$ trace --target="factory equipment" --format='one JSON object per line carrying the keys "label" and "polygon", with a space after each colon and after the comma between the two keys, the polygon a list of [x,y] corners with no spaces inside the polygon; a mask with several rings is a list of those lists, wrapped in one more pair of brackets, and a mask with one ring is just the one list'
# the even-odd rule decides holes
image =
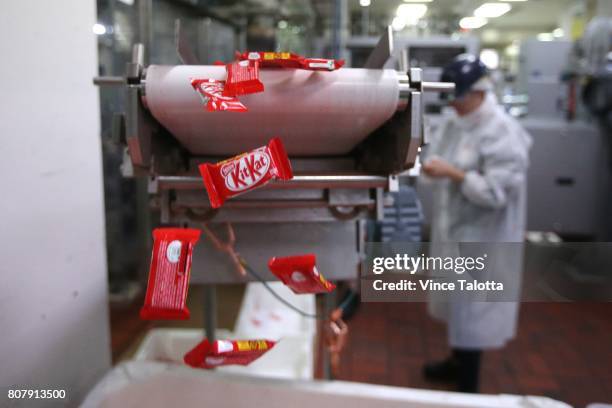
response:
{"label": "factory equipment", "polygon": [[[479,55],[480,45],[478,38],[474,37],[465,37],[457,39],[441,36],[437,37],[419,38],[402,35],[394,37],[394,51],[392,56],[386,64],[384,68],[392,68],[403,64],[422,69],[423,81],[439,81],[443,67],[456,56],[465,53]],[[351,67],[362,67],[369,54],[376,44],[377,39],[373,37],[352,37],[347,42],[347,47],[349,51],[349,61]],[[435,114],[440,112],[443,105],[436,94],[428,94],[423,96],[425,114]]]}
{"label": "factory equipment", "polygon": [[521,45],[520,50],[518,81],[518,93],[528,95],[527,110],[530,116],[557,118],[562,118],[567,115],[568,107],[568,99],[570,95],[570,88],[562,84],[562,70],[572,46],[572,42],[563,40],[549,41],[541,41],[534,39],[524,41]]}
{"label": "factory equipment", "polygon": [[[159,210],[161,224],[200,227],[206,222],[214,231],[220,223],[232,222],[236,250],[268,280],[275,279],[264,267],[269,257],[316,252],[320,270],[332,281],[357,278],[359,230],[356,220],[368,217],[382,217],[382,191],[397,189],[397,174],[413,166],[423,139],[423,91],[452,91],[453,84],[424,82],[421,69],[402,66],[400,70],[382,68],[393,53],[393,36],[390,27],[373,50],[364,69],[346,68],[328,72],[287,69],[260,70],[260,78],[266,88],[263,93],[240,96],[249,112],[209,112],[203,109],[199,97],[190,84],[192,77],[223,79],[225,67],[199,65],[177,26],[177,51],[185,65],[173,66],[144,66],[143,45],[136,45],[125,77],[98,77],[95,84],[125,86],[126,111],[114,117],[115,139],[126,146],[122,170],[125,176],[147,177],[152,206]],[[281,138],[291,159],[294,177],[285,183],[272,182],[261,189],[230,200],[218,209],[210,206],[197,166],[204,162],[213,162],[264,145],[273,137]],[[249,280],[236,271],[236,263],[204,238],[194,251],[191,283],[208,285],[206,304],[207,333],[213,339],[215,326],[213,285]]]}
{"label": "factory equipment", "polygon": [[[530,156],[528,210],[528,229],[535,230],[553,231],[568,236],[588,237],[607,241],[612,230],[609,212],[610,171],[609,126],[610,99],[609,85],[611,76],[606,74],[607,55],[611,50],[610,35],[612,24],[609,19],[597,18],[590,23],[582,39],[574,44],[567,41],[526,41],[521,47],[521,61],[519,79],[522,89],[529,95],[528,115],[520,122],[532,136],[534,142]],[[593,115],[599,120],[599,126],[592,122]],[[552,151],[556,160],[549,159]]]}
{"label": "factory equipment", "polygon": [[[560,118],[529,116],[521,121],[522,125],[533,138],[533,145],[530,152],[530,166],[528,172],[528,203],[527,226],[530,231],[552,231],[566,236],[597,237],[600,233],[602,214],[602,206],[605,193],[604,186],[606,175],[604,136],[593,124],[582,121],[569,122]],[[554,159],[551,159],[551,152],[554,152]]]}

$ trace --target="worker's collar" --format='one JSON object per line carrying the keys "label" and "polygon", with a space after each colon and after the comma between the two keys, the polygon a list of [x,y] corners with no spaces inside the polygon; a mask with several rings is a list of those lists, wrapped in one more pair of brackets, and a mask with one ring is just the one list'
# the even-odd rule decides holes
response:
{"label": "worker's collar", "polygon": [[455,122],[459,128],[466,130],[470,130],[487,121],[497,108],[497,99],[493,93],[489,92],[488,91],[480,106],[470,113],[463,116],[456,115]]}

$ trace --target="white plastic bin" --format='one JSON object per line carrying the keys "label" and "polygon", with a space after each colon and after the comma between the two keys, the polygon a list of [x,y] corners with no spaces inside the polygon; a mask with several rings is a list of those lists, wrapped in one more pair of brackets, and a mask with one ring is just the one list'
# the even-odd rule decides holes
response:
{"label": "white plastic bin", "polygon": [[[257,376],[293,379],[312,379],[314,375],[314,350],[316,342],[316,323],[315,319],[305,317],[288,308],[272,296],[261,283],[249,283],[246,289],[234,332],[219,328],[214,336],[218,339],[266,339],[278,341],[275,347],[260,358],[248,366],[223,366],[216,370]],[[151,330],[141,344],[135,356],[135,360],[144,361],[171,362],[183,365],[183,355],[204,339],[204,331],[197,329],[182,329],[164,328]],[[297,295],[280,282],[270,282],[270,287],[286,300],[299,309],[311,315],[316,313],[315,295]]]}
{"label": "white plastic bin", "polygon": [[105,376],[88,395],[82,406],[86,408],[105,408],[109,407],[134,408],[146,407],[151,408],[164,407],[199,408],[204,407],[227,408],[253,407],[278,408],[336,408],[340,407],[353,408],[468,408],[570,408],[569,405],[544,397],[501,395],[477,395],[384,386],[336,381],[289,380],[247,376],[227,373],[220,370],[213,371],[195,370],[174,364],[139,361],[121,363]]}

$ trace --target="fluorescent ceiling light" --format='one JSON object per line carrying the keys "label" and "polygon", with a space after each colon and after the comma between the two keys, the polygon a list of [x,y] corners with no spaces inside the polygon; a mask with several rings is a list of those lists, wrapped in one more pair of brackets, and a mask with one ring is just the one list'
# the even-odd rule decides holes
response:
{"label": "fluorescent ceiling light", "polygon": [[459,24],[462,29],[476,29],[480,28],[488,23],[488,21],[486,18],[476,17],[465,17],[460,20]]}
{"label": "fluorescent ceiling light", "polygon": [[560,38],[564,36],[564,30],[560,28],[556,28],[552,33],[555,38]]}
{"label": "fluorescent ceiling light", "polygon": [[366,7],[370,6],[371,2],[371,0],[360,0],[359,2],[361,7]]}
{"label": "fluorescent ceiling light", "polygon": [[554,39],[554,35],[551,33],[541,33],[537,35],[537,39],[540,41],[553,41]]}
{"label": "fluorescent ceiling light", "polygon": [[515,57],[519,55],[520,53],[520,49],[518,45],[516,44],[509,44],[505,49],[505,54],[511,57]]}
{"label": "fluorescent ceiling light", "polygon": [[400,31],[404,29],[406,25],[405,20],[398,16],[395,16],[392,22],[392,28],[396,31]]}
{"label": "fluorescent ceiling light", "polygon": [[499,55],[497,51],[493,49],[483,49],[480,54],[480,58],[483,63],[490,69],[494,70],[498,68],[500,59]]}
{"label": "fluorescent ceiling light", "polygon": [[92,30],[94,34],[99,35],[104,35],[106,32],[106,27],[103,25],[99,23],[97,23],[92,26]]}
{"label": "fluorescent ceiling light", "polygon": [[484,3],[474,11],[474,16],[484,18],[496,18],[501,16],[505,14],[512,9],[512,5],[505,3]]}
{"label": "fluorescent ceiling light", "polygon": [[427,5],[423,4],[400,4],[397,9],[396,13],[396,17],[401,18],[406,25],[416,25],[421,18],[424,17],[428,9]]}
{"label": "fluorescent ceiling light", "polygon": [[500,37],[500,33],[498,30],[492,29],[484,29],[481,35],[483,42],[490,43],[494,43],[499,41]]}

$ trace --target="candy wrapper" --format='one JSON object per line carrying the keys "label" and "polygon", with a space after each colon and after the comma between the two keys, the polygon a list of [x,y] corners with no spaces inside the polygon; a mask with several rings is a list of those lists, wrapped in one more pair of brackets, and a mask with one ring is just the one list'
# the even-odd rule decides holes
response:
{"label": "candy wrapper", "polygon": [[186,306],[186,301],[190,276],[193,249],[200,236],[200,230],[194,229],[170,228],[160,228],[153,231],[154,241],[147,290],[145,298],[145,303],[140,312],[141,318],[146,320],[171,319],[189,319],[190,313]]}
{"label": "candy wrapper", "polygon": [[234,96],[224,96],[225,82],[212,79],[192,79],[191,82],[192,86],[200,96],[204,105],[208,111],[225,111],[246,112],[248,109]]}
{"label": "candy wrapper", "polygon": [[211,343],[205,339],[194,348],[184,355],[184,362],[191,367],[209,369],[226,365],[247,365],[260,357],[274,346],[276,342],[268,340],[242,340],[236,341],[218,340]]}
{"label": "candy wrapper", "polygon": [[268,265],[272,273],[276,276],[296,294],[312,294],[330,292],[334,290],[336,286],[332,283],[326,280],[318,271],[316,267],[316,256],[313,254],[302,255],[278,258],[276,257],[270,259]]}
{"label": "candy wrapper", "polygon": [[297,54],[286,52],[245,52],[237,55],[237,59],[242,60],[259,61],[261,68],[289,68],[311,70],[315,70],[332,71],[341,68],[344,64],[344,60],[325,59],[317,58],[306,58]]}
{"label": "candy wrapper", "polygon": [[291,165],[280,138],[273,138],[267,145],[215,164],[203,164],[199,167],[212,207],[217,208],[221,206],[227,198],[233,197],[262,186],[273,179],[288,180],[293,178]]}
{"label": "candy wrapper", "polygon": [[235,97],[241,95],[263,92],[264,88],[263,84],[259,78],[259,61],[244,60],[246,61],[237,61],[226,65],[227,74],[227,78],[223,92],[224,97],[225,96]]}

